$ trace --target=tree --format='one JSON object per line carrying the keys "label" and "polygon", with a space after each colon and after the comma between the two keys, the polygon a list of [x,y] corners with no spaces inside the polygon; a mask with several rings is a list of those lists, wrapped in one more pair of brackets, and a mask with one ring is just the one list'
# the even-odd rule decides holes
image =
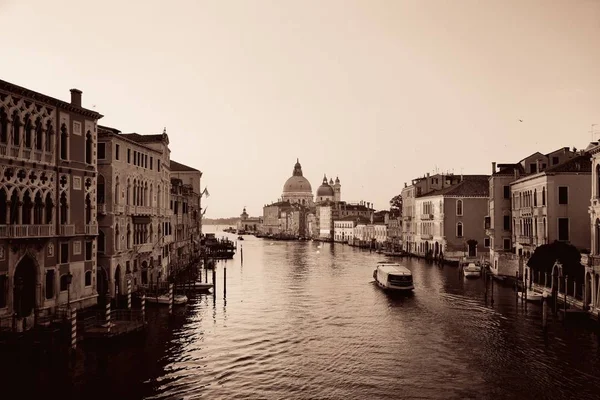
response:
{"label": "tree", "polygon": [[402,207],[403,201],[402,196],[403,195],[399,194],[395,196],[390,200],[390,210],[391,216],[396,217],[401,217],[402,215]]}
{"label": "tree", "polygon": [[563,275],[568,275],[570,279],[574,279],[580,283],[584,281],[585,270],[581,262],[581,255],[578,249],[573,245],[563,242],[555,241],[555,242],[537,247],[532,255],[526,264],[534,271],[539,271],[543,274],[548,273],[550,276],[554,265],[557,260],[562,264]]}

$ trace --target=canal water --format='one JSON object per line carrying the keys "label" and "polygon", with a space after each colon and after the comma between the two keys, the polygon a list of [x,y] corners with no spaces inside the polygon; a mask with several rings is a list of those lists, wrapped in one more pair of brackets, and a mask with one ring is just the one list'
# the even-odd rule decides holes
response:
{"label": "canal water", "polygon": [[[144,336],[103,347],[80,346],[71,367],[60,361],[22,362],[0,369],[3,383],[14,387],[20,379],[26,379],[17,392],[24,397],[55,394],[65,398],[96,399],[391,399],[533,399],[600,398],[600,339],[591,327],[550,320],[546,335],[542,330],[540,305],[517,306],[512,288],[495,285],[493,306],[489,289],[487,300],[484,279],[467,280],[460,275],[457,267],[432,265],[416,259],[402,261],[412,270],[416,286],[413,297],[397,298],[387,296],[373,284],[372,272],[376,263],[386,257],[343,245],[313,242],[278,242],[246,236],[233,260],[218,263],[216,293],[200,296],[177,308],[170,318],[166,307],[148,308],[149,329]],[[236,237],[219,231],[218,236]]]}

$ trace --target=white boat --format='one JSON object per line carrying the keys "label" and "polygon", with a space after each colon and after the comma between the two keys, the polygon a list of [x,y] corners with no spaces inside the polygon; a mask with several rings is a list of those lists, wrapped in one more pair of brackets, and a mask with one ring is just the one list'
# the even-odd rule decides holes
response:
{"label": "white boat", "polygon": [[465,277],[469,278],[473,277],[474,278],[479,277],[481,276],[482,268],[481,266],[477,265],[474,263],[469,263],[468,265],[463,267],[463,273]]}
{"label": "white boat", "polygon": [[[169,304],[170,301],[168,293],[156,296],[150,295],[146,297],[146,302],[158,304]],[[173,295],[173,304],[178,305],[184,304],[188,302],[188,300],[187,296],[183,295]]]}
{"label": "white boat", "polygon": [[406,267],[400,264],[394,263],[380,262],[377,266],[373,273],[373,276],[377,285],[384,290],[397,291],[410,291],[414,289],[413,279],[411,271]]}
{"label": "white boat", "polygon": [[[543,294],[531,290],[527,290],[526,295],[526,301],[533,302],[541,302],[543,297]],[[520,292],[519,290],[518,295],[521,298],[523,298],[524,294],[521,290]]]}

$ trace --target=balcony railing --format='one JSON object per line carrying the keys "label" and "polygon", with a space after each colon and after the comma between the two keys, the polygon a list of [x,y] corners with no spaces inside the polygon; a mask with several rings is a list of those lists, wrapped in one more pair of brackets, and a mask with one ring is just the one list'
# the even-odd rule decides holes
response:
{"label": "balcony railing", "polygon": [[527,236],[519,235],[517,241],[521,244],[529,245],[533,243],[533,238],[529,236]]}
{"label": "balcony railing", "polygon": [[115,204],[113,205],[114,213],[117,214],[123,214],[125,210],[125,206],[120,204]]}
{"label": "balcony railing", "polygon": [[46,237],[50,237],[55,235],[55,230],[53,225],[0,225],[0,237],[5,238],[25,238]]}
{"label": "balcony railing", "polygon": [[434,216],[432,215],[434,214],[421,214],[421,220],[432,220]]}
{"label": "balcony railing", "polygon": [[0,156],[4,157],[8,156],[7,151],[7,145],[5,144],[0,144]]}
{"label": "balcony railing", "polygon": [[74,236],[75,234],[75,225],[60,225],[60,227],[59,232],[61,236]]}
{"label": "balcony railing", "polygon": [[520,210],[520,215],[523,216],[531,216],[532,214],[532,207],[521,207]]}
{"label": "balcony railing", "polygon": [[424,240],[431,240],[433,239],[433,235],[431,234],[421,234],[421,239]]}
{"label": "balcony railing", "polygon": [[153,244],[151,243],[143,243],[145,244],[141,244],[135,245],[135,249],[137,253],[145,253],[152,252],[153,248]]}
{"label": "balcony railing", "polygon": [[547,214],[547,207],[545,206],[538,206],[533,209],[533,215],[536,216],[546,216]]}
{"label": "balcony railing", "polygon": [[85,226],[85,234],[88,235],[98,235],[98,225],[96,224],[89,224]]}
{"label": "balcony railing", "polygon": [[486,235],[489,236],[493,236],[495,231],[494,228],[487,228],[486,231]]}

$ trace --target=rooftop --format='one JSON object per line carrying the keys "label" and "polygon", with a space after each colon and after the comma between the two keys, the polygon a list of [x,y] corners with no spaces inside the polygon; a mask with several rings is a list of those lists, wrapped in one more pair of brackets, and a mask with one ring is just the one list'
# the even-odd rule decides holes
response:
{"label": "rooftop", "polygon": [[430,192],[420,197],[441,196],[439,195],[450,197],[489,197],[489,175],[464,175],[462,181],[447,188]]}
{"label": "rooftop", "polygon": [[180,163],[173,160],[170,160],[170,169],[173,173],[173,171],[178,172],[200,172],[200,171],[194,168]]}

